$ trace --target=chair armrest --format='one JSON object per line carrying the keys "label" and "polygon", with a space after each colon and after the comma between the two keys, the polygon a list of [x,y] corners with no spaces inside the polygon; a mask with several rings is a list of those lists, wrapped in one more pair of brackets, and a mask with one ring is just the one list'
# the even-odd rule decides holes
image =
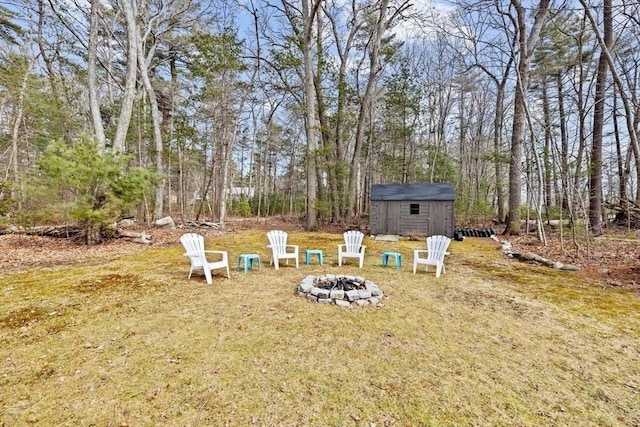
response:
{"label": "chair armrest", "polygon": [[217,254],[222,256],[222,260],[227,260],[228,258],[228,253],[227,251],[209,250],[204,250],[205,254]]}

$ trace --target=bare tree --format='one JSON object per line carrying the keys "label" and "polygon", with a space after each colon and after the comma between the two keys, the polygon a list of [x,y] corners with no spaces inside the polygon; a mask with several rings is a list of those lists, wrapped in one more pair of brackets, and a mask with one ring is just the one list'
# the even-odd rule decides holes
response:
{"label": "bare tree", "polygon": [[302,0],[303,36],[302,50],[303,49],[305,108],[307,150],[307,211],[306,229],[311,232],[317,228],[317,212],[316,205],[318,186],[317,175],[316,158],[318,145],[316,123],[316,110],[313,68],[313,31],[315,18],[322,0]]}
{"label": "bare tree", "polygon": [[[606,55],[606,51],[603,48],[598,61],[594,107],[593,127],[589,181],[589,219],[590,225],[595,234],[601,234],[601,225],[602,215],[601,211],[602,203],[602,153],[606,86],[609,66]],[[604,18],[603,22],[604,32],[604,44],[608,50],[611,48],[613,40],[612,9],[612,0],[604,0]]]}
{"label": "bare tree", "polygon": [[135,40],[128,42],[136,45],[138,63],[140,76],[147,94],[151,111],[151,115],[153,130],[155,159],[155,166],[156,172],[160,178],[159,182],[156,186],[153,216],[157,219],[163,216],[164,186],[165,181],[164,176],[163,149],[164,151],[161,127],[161,120],[156,93],[149,76],[149,64],[155,50],[155,45],[150,47],[148,57],[145,54],[143,44],[146,38],[143,38],[140,27],[136,25],[135,32],[136,35]]}
{"label": "bare tree", "polygon": [[90,30],[89,35],[87,64],[89,101],[92,121],[94,134],[100,151],[105,150],[106,140],[98,97],[96,65],[98,37],[98,19],[100,0],[91,0],[90,14],[89,18],[90,22]]}
{"label": "bare tree", "polygon": [[391,28],[400,16],[413,5],[407,0],[391,5],[389,0],[381,0],[376,6],[377,13],[367,42],[368,66],[368,76],[361,98],[357,121],[353,154],[350,165],[348,200],[348,214],[355,214],[358,202],[362,200],[362,196],[359,191],[359,187],[361,152],[364,141],[366,125],[372,111],[375,91],[383,70],[383,62],[380,61],[383,37],[386,31]]}
{"label": "bare tree", "polygon": [[136,93],[136,85],[138,65],[137,32],[136,16],[134,8],[135,0],[118,0],[118,4],[124,13],[126,25],[127,55],[126,66],[125,87],[116,131],[113,142],[112,149],[113,153],[121,153],[125,151],[125,147],[126,139],[133,110],[133,105]]}
{"label": "bare tree", "polygon": [[[15,111],[13,119],[11,135],[11,154],[13,174],[13,179],[16,184],[20,183],[19,150],[20,131],[24,116],[25,108],[25,100],[29,79],[37,58],[35,57],[30,58],[28,63],[25,61],[21,61],[24,68],[15,107]],[[16,190],[13,190],[13,196],[17,198]],[[20,200],[17,201],[20,207]]]}
{"label": "bare tree", "polygon": [[[327,7],[323,9],[330,23],[339,62],[338,66],[336,88],[337,93],[335,111],[333,115],[333,128],[332,141],[325,141],[325,149],[328,167],[328,184],[333,207],[332,211],[333,221],[337,223],[341,223],[346,209],[344,205],[345,196],[341,179],[341,172],[345,158],[345,143],[343,139],[343,130],[348,126],[347,122],[348,118],[347,111],[348,104],[347,95],[350,88],[347,81],[347,70],[351,56],[351,52],[357,39],[356,38],[364,24],[356,2],[351,2],[348,13],[350,18],[346,33],[338,21],[338,15],[341,11],[336,4],[332,8]],[[323,121],[328,122],[326,116]]]}
{"label": "bare tree", "polygon": [[550,0],[540,0],[530,32],[527,35],[526,10],[519,0],[511,0],[511,5],[515,8],[518,34],[519,55],[517,62],[517,74],[514,105],[514,112],[511,141],[509,176],[509,209],[506,234],[520,234],[520,211],[522,184],[522,171],[521,167],[523,142],[526,119],[526,92],[528,88],[530,63],[531,57],[537,44],[542,27],[548,15]]}
{"label": "bare tree", "polygon": [[496,86],[492,133],[495,185],[495,199],[497,220],[501,222],[505,220],[505,194],[503,181],[504,177],[504,144],[503,140],[505,117],[506,112],[505,101],[518,41],[511,29],[516,26],[512,16],[507,12],[496,2],[472,2],[459,5],[461,12],[457,15],[461,22],[459,28],[464,28],[464,31],[451,32],[454,37],[461,38],[465,41],[460,47],[467,52],[463,59],[469,70],[476,67],[483,71]]}

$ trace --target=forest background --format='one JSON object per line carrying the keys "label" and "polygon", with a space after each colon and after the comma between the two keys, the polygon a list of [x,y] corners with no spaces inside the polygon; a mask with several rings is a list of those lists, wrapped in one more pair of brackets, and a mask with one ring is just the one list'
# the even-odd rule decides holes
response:
{"label": "forest background", "polygon": [[590,233],[599,234],[610,218],[634,228],[639,197],[640,153],[638,144],[640,64],[640,4],[633,2],[474,1],[436,2],[393,0],[212,1],[158,0],[19,0],[0,3],[0,210],[5,222],[27,225],[81,221],[94,228],[87,240],[99,240],[103,225],[127,215],[148,223],[165,215],[185,219],[207,218],[224,224],[228,215],[300,214],[310,232],[322,224],[344,224],[367,213],[370,187],[378,183],[450,182],[455,184],[457,224],[504,223],[506,234],[519,234],[523,217],[537,220],[538,239],[544,240],[543,222],[550,219],[584,220]]}

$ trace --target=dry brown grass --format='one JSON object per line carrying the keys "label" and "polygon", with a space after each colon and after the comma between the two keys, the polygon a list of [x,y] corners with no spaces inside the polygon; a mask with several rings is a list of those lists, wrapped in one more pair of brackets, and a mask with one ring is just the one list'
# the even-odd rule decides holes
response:
{"label": "dry brown grass", "polygon": [[[282,267],[278,272],[269,266],[263,229],[226,234],[206,240],[209,249],[227,248],[234,264],[239,253],[261,252],[263,269],[245,274],[233,271],[230,281],[216,273],[212,287],[199,275],[187,281],[188,263],[177,245],[145,249],[112,259],[92,260],[87,264],[56,265],[11,272],[0,277],[0,367],[0,425],[356,425],[405,425],[640,426],[640,299],[629,290],[606,289],[579,275],[508,261],[488,238],[453,242],[445,276],[435,280],[433,273],[411,274],[411,251],[419,242],[382,243],[369,240],[364,270],[357,269],[354,259],[338,269],[336,245],[342,241],[339,234],[290,232],[290,243],[325,250],[325,266]],[[294,288],[305,275],[323,273],[358,274],[376,282],[387,295],[382,307],[350,309],[309,303],[294,294]],[[405,264],[401,270],[380,267],[380,254],[386,250],[400,251]]]}

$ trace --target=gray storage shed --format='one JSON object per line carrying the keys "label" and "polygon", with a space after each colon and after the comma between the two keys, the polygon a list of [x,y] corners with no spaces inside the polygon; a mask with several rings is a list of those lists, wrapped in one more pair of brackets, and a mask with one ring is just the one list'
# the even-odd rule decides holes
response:
{"label": "gray storage shed", "polygon": [[429,236],[439,234],[453,237],[454,229],[454,203],[455,197],[453,185],[448,183],[438,183],[436,184],[385,184],[373,185],[371,192],[370,233],[374,235],[379,234],[409,235],[414,234]]}

